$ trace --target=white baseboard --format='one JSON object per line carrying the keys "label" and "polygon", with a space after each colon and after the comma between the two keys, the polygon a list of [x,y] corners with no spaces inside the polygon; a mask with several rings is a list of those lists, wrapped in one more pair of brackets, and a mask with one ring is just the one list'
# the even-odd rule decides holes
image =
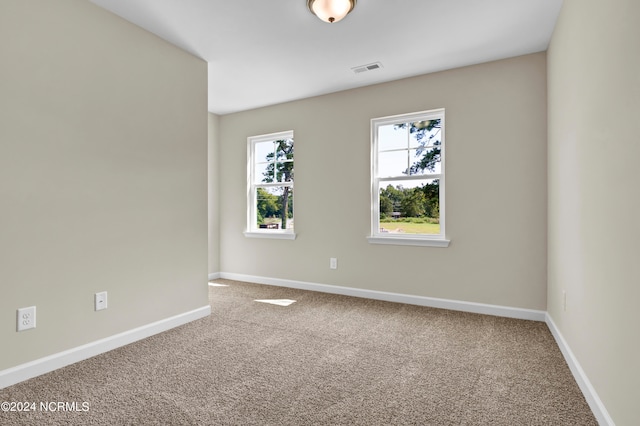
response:
{"label": "white baseboard", "polygon": [[546,313],[542,311],[502,306],[427,297],[347,287],[329,285],[281,279],[270,278],[232,273],[220,272],[218,278],[228,279],[262,284],[307,290],[365,298],[423,306],[482,314],[544,322]]}
{"label": "white baseboard", "polygon": [[208,280],[212,280],[221,278],[221,274],[218,272],[216,273],[212,273],[208,274]]}
{"label": "white baseboard", "polygon": [[556,341],[575,379],[593,413],[600,425],[605,426],[616,426],[605,407],[581,366],[549,314],[547,312],[545,321]]}
{"label": "white baseboard", "polygon": [[203,307],[140,327],[52,355],[4,370],[0,371],[0,389],[55,370],[117,348],[168,330],[190,322],[210,315],[212,308],[208,305]]}

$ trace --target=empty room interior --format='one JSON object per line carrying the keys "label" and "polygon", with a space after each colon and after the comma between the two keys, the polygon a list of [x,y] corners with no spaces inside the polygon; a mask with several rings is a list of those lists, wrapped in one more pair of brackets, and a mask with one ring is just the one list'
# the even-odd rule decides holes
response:
{"label": "empty room interior", "polygon": [[[431,315],[446,309],[483,323],[512,320],[544,328],[595,420],[602,425],[639,425],[640,269],[638,243],[640,239],[640,143],[640,2],[633,0],[358,1],[340,22],[323,22],[323,1],[119,0],[1,0],[0,5],[0,280],[0,401],[35,391],[42,379],[95,358],[170,334],[220,316],[220,342],[235,310],[225,301],[217,312],[217,297],[252,301],[268,291],[284,306],[257,304],[245,312],[294,312],[313,321],[310,304],[349,310],[349,301],[377,306],[384,312],[418,306]],[[0,413],[0,423],[26,421],[25,407],[14,404]],[[504,418],[478,417],[477,424],[515,424]],[[331,423],[350,424],[337,411],[340,401],[336,399]],[[451,417],[445,424],[475,424],[466,417]],[[41,413],[33,413],[54,423],[63,413]],[[405,164],[386,174],[396,153]],[[81,400],[60,389],[56,401]],[[471,416],[467,398],[457,409],[461,416]],[[84,413],[65,413],[81,425]],[[408,147],[389,149],[402,137]],[[407,424],[399,417],[379,424]],[[527,424],[559,424],[551,418]],[[280,424],[297,424],[293,414]],[[180,352],[166,355],[180,364]],[[108,377],[93,387],[109,385]]]}

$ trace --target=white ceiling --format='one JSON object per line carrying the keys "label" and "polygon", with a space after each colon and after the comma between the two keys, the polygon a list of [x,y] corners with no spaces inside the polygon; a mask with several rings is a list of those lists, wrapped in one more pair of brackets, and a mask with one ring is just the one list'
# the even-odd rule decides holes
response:
{"label": "white ceiling", "polygon": [[[209,112],[224,114],[422,74],[546,50],[563,0],[360,0],[351,14],[336,24],[323,23],[308,11],[305,0],[90,0],[96,4],[161,37],[208,62]],[[380,61],[382,69],[355,74],[351,68]]]}

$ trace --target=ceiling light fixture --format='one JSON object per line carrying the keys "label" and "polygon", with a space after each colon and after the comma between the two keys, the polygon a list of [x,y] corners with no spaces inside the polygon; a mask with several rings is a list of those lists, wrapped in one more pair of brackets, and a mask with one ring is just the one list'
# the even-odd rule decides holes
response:
{"label": "ceiling light fixture", "polygon": [[333,23],[341,20],[352,11],[356,3],[356,0],[307,0],[307,5],[311,12],[316,15],[320,19],[328,23]]}

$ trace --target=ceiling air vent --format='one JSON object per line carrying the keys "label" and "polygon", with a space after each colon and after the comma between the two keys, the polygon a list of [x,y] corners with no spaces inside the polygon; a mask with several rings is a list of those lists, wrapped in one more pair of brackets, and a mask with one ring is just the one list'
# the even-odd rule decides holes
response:
{"label": "ceiling air vent", "polygon": [[358,66],[350,69],[356,74],[362,73],[364,72],[376,70],[382,68],[382,64],[379,62],[369,64],[360,66]]}

